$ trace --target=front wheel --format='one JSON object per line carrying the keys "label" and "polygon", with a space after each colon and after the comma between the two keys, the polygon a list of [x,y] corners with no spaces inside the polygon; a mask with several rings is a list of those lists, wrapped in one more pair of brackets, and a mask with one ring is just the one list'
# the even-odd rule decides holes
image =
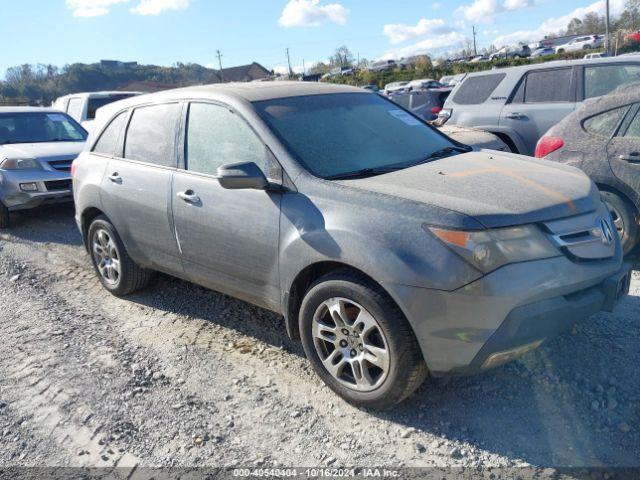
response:
{"label": "front wheel", "polygon": [[640,229],[637,222],[635,209],[625,200],[615,193],[608,191],[601,191],[601,195],[611,214],[612,219],[621,239],[623,251],[625,255],[631,252],[640,240]]}
{"label": "front wheel", "polygon": [[106,217],[100,215],[90,225],[87,238],[92,264],[103,286],[111,293],[116,296],[124,296],[144,288],[150,281],[152,272],[142,268],[135,264],[128,254],[120,237],[114,227]]}
{"label": "front wheel", "polygon": [[7,208],[0,201],[0,229],[5,229],[9,227],[9,212]]}
{"label": "front wheel", "polygon": [[357,274],[346,271],[329,274],[323,277],[310,287],[302,302],[299,322],[305,352],[317,374],[337,394],[355,406],[382,409],[390,407],[404,400],[420,386],[427,374],[427,368],[414,334],[404,315],[386,293],[366,278]]}

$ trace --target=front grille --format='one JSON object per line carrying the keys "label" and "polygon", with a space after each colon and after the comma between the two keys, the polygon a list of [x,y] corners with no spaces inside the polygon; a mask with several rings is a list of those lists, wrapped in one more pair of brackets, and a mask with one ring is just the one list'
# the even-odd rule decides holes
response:
{"label": "front grille", "polygon": [[577,260],[594,260],[610,258],[615,254],[617,232],[616,232],[607,209],[602,205],[598,211],[563,219],[543,223],[554,243],[571,258]]}
{"label": "front grille", "polygon": [[65,160],[56,160],[48,161],[49,165],[54,169],[59,171],[68,172],[71,170],[71,165],[73,161],[73,159],[67,159]]}
{"label": "front grille", "polygon": [[71,190],[72,186],[72,180],[58,180],[54,181],[46,181],[45,184],[47,191],[58,191]]}

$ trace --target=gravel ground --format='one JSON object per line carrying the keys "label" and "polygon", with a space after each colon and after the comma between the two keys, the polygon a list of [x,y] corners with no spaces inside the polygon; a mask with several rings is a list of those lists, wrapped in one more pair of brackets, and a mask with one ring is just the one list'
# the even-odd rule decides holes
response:
{"label": "gravel ground", "polygon": [[12,228],[0,233],[0,466],[201,467],[370,466],[459,468],[459,472],[490,468],[533,466],[540,477],[554,472],[545,467],[640,467],[640,271],[635,271],[631,294],[614,314],[600,314],[520,360],[477,377],[427,381],[415,395],[392,411],[381,413],[358,410],[344,403],[320,383],[305,360],[300,345],[288,340],[281,317],[237,300],[163,275],[148,289],[125,300],[114,298],[101,288],[92,271],[74,223],[71,206],[15,215]]}

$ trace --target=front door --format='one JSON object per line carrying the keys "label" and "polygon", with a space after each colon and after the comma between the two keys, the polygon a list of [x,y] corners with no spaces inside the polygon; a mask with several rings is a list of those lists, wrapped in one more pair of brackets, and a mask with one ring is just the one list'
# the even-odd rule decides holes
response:
{"label": "front door", "polygon": [[279,223],[281,194],[258,190],[228,190],[221,187],[216,177],[218,167],[225,164],[241,162],[256,162],[265,172],[269,157],[268,150],[260,139],[239,114],[220,104],[193,102],[189,107],[185,136],[185,170],[176,172],[173,178],[173,212],[177,236],[181,250],[186,276],[195,282],[269,308],[279,309],[280,297],[278,262]]}
{"label": "front door", "polygon": [[133,111],[124,139],[124,151],[110,160],[102,182],[102,206],[122,238],[129,253],[134,260],[144,266],[179,275],[183,270],[172,222],[171,209],[171,184],[177,161],[176,138],[182,105],[178,103],[139,107]]}
{"label": "front door", "polygon": [[500,126],[517,133],[522,141],[521,154],[528,155],[533,155],[538,141],[549,129],[573,111],[576,106],[574,73],[571,67],[544,70],[532,70],[522,80],[512,100],[503,107],[500,120]]}
{"label": "front door", "polygon": [[640,106],[635,106],[635,114],[630,122],[612,139],[607,146],[607,151],[611,167],[616,177],[640,195]]}

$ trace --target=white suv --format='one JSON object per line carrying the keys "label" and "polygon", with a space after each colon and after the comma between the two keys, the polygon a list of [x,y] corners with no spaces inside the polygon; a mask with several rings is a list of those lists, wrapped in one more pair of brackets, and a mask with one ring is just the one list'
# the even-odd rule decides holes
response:
{"label": "white suv", "polygon": [[566,52],[570,52],[584,50],[594,49],[602,47],[604,42],[603,37],[596,35],[589,35],[577,37],[565,44],[556,47],[556,53],[558,54]]}
{"label": "white suv", "polygon": [[65,112],[84,127],[88,131],[90,131],[98,109],[110,103],[143,94],[140,92],[107,91],[103,92],[78,93],[65,96],[56,99],[52,106],[56,109]]}

